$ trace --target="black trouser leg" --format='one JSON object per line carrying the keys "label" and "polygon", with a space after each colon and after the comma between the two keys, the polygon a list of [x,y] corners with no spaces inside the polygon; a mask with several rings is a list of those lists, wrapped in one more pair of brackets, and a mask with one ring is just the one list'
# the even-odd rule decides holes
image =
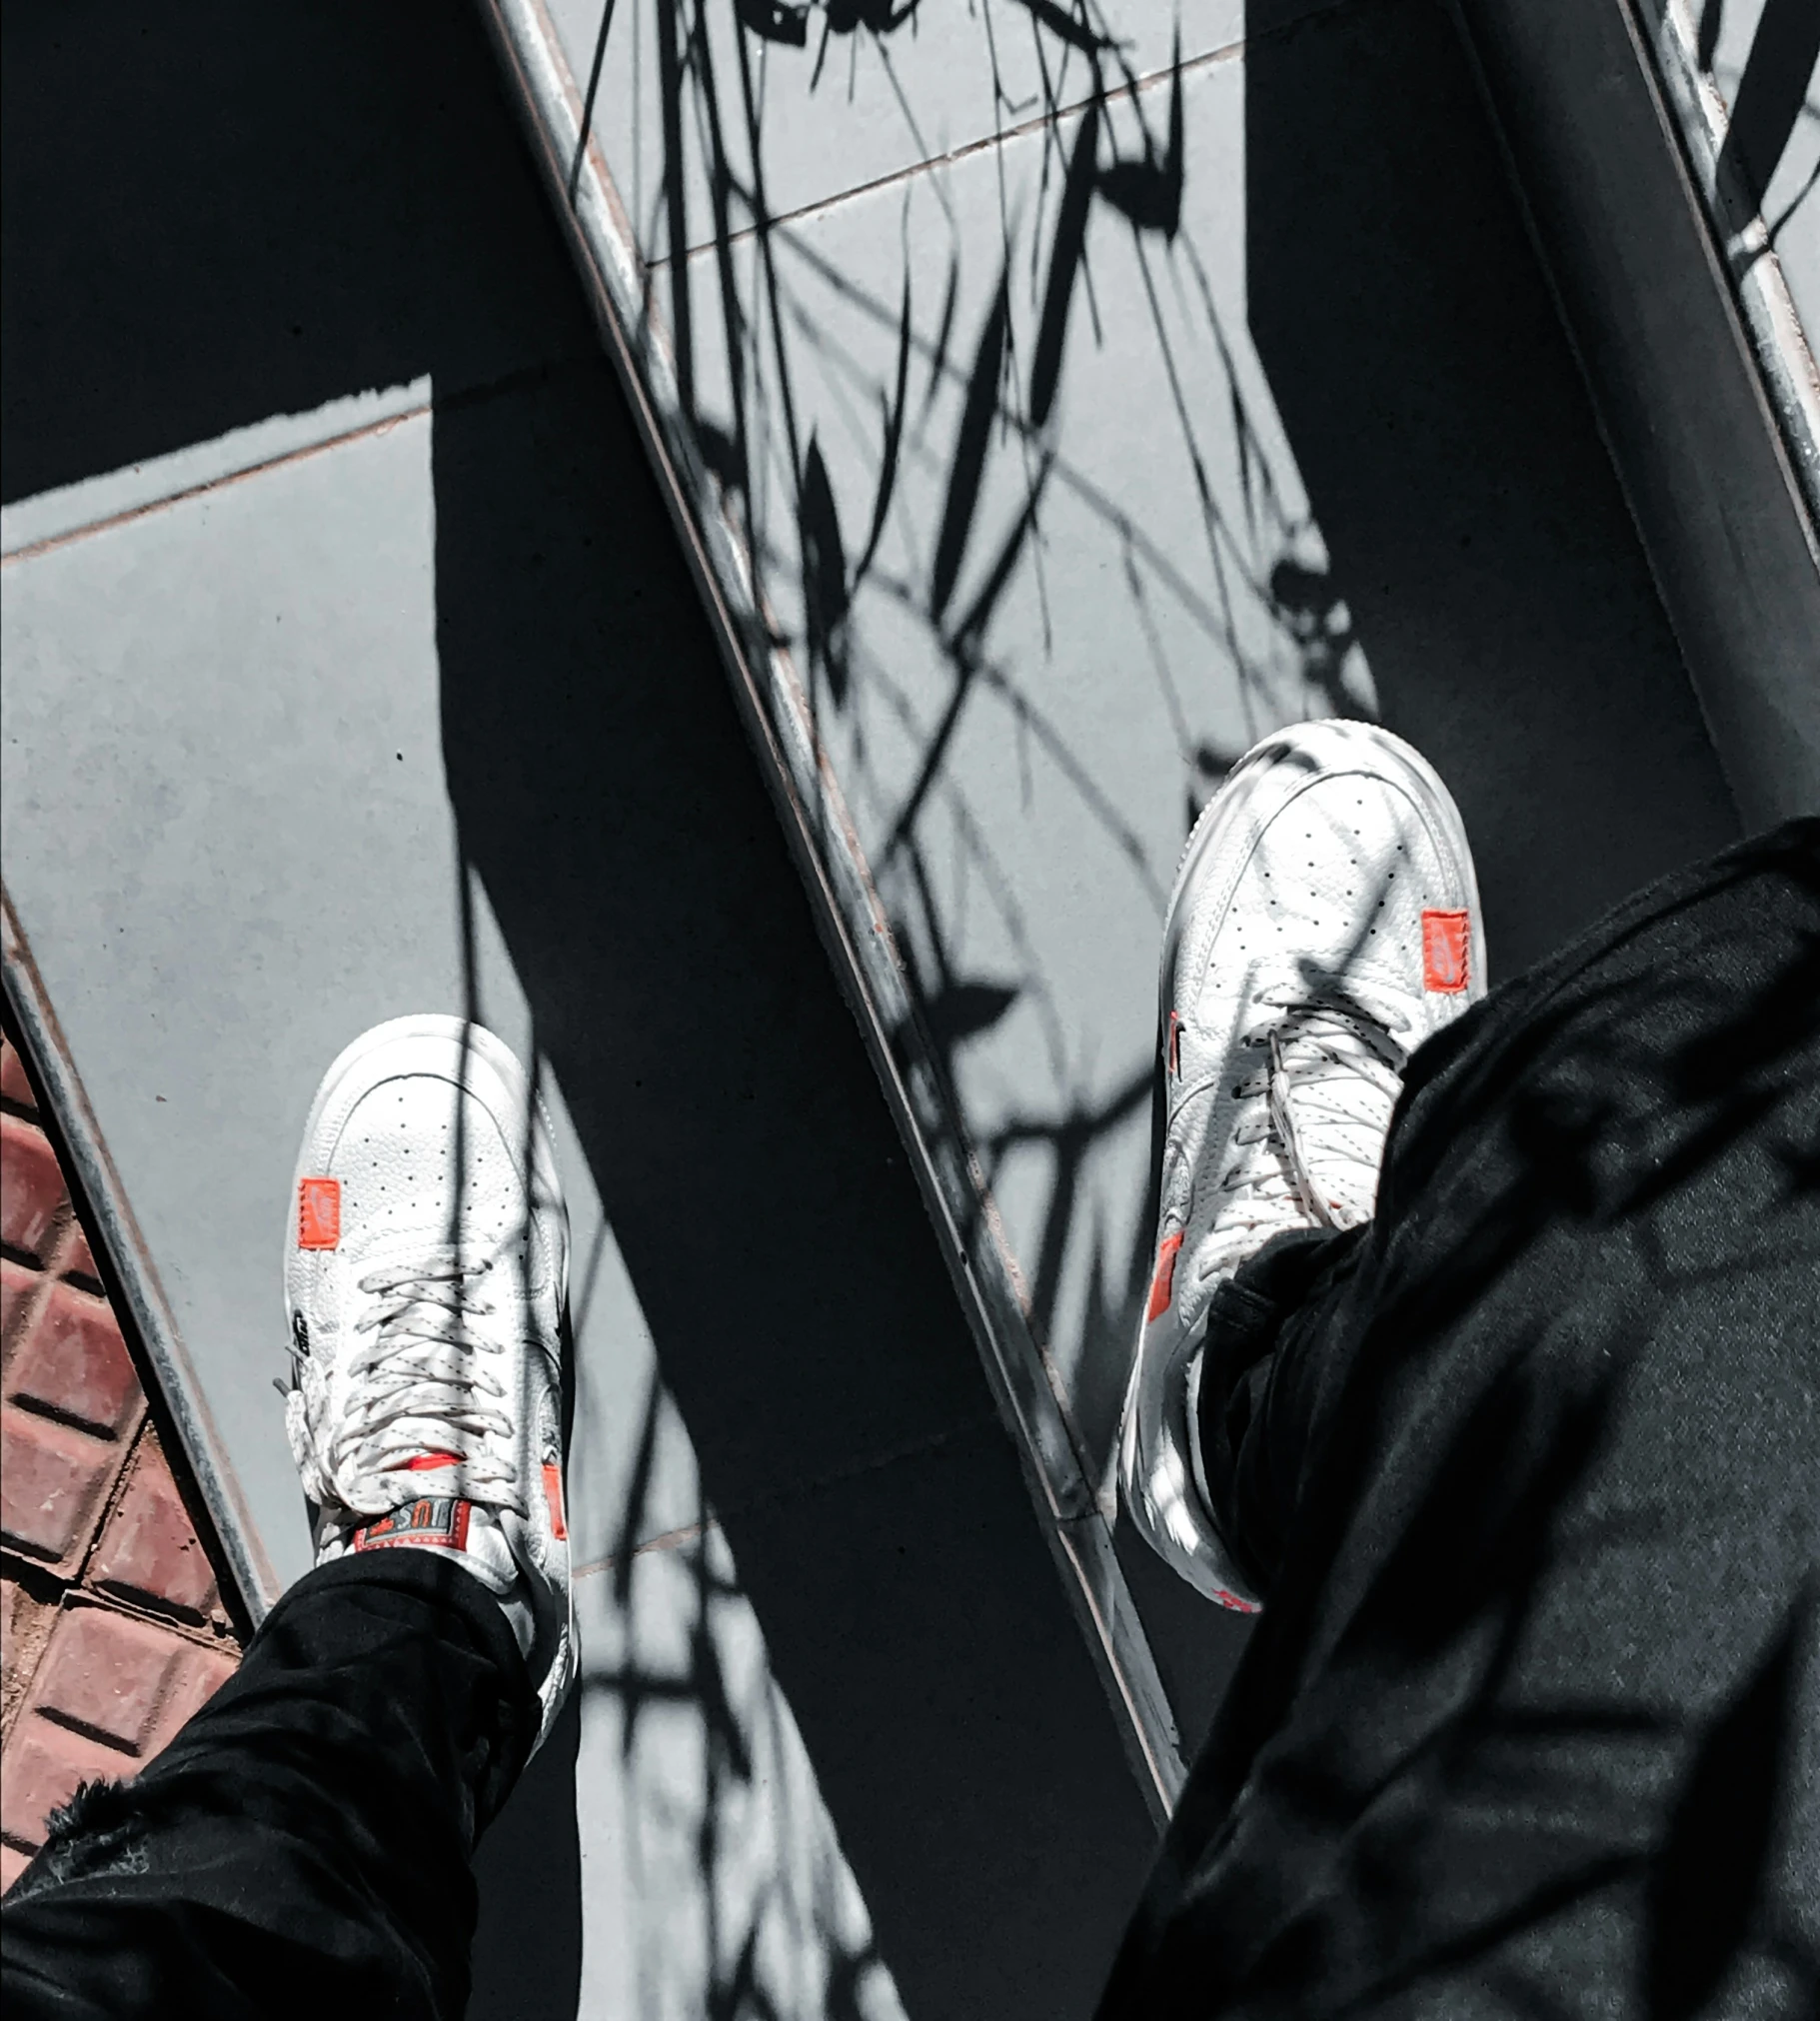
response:
{"label": "black trouser leg", "polygon": [[1546,967],[1504,988],[1414,1059],[1387,1149],[1376,1221],[1351,1235],[1278,1242],[1219,1295],[1203,1361],[1199,1408],[1203,1464],[1222,1530],[1266,1597],[1265,1612],[1182,1800],[1102,2006],[1102,2016],[1398,2014],[1809,2014],[1820,2001],[1820,823],[1805,822],[1656,888]]}
{"label": "black trouser leg", "polygon": [[458,2017],[466,2004],[477,1895],[469,1864],[476,1841],[510,1792],[536,1732],[537,1702],[511,1629],[493,1596],[465,1569],[425,1551],[401,1549],[342,1560],[311,1573],[285,1594],[252,1641],[240,1670],[137,1780],[89,1791],[12,1889],[0,1914],[8,2021],[43,2015],[258,2017],[308,2012],[315,2021],[364,2021],[367,2016]]}

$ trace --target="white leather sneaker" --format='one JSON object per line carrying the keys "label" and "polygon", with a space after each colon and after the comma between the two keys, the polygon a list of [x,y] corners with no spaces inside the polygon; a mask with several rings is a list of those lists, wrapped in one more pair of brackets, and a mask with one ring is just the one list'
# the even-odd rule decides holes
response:
{"label": "white leather sneaker", "polygon": [[567,1288],[568,1225],[546,1117],[514,1055],[494,1034],[454,1016],[416,1015],[380,1024],[356,1039],[329,1068],[309,1114],[293,1186],[284,1271],[293,1373],[286,1397],[286,1429],[315,1519],[319,1564],[352,1553],[407,1547],[450,1552],[499,1598],[527,1657],[543,1705],[540,1744],[567,1695],[576,1663],[565,1508],[560,1329]]}
{"label": "white leather sneaker", "polygon": [[1200,1351],[1215,1287],[1281,1230],[1353,1227],[1371,1217],[1387,1130],[1410,1053],[1484,994],[1484,943],[1473,867],[1460,815],[1433,769],[1403,741],[1372,725],[1338,720],[1292,726],[1263,740],[1240,761],[1198,819],[1184,850],[1165,919],[1159,993],[1159,1067],[1164,1091],[1155,1262],[1123,1408],[1118,1465],[1125,1504],[1146,1540],[1196,1589],[1234,1610],[1258,1606],[1221,1541],[1209,1509],[1194,1426]]}

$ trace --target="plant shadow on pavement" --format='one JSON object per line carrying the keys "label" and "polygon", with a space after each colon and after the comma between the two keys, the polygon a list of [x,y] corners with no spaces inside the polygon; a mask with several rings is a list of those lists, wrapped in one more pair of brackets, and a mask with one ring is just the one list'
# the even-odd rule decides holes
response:
{"label": "plant shadow on pavement", "polygon": [[[493,904],[658,1348],[663,1379],[691,1433],[705,1485],[908,2013],[1050,2013],[1086,2004],[1143,1861],[1149,1834],[1044,1550],[858,1031],[841,1001],[624,404],[601,362],[557,369],[514,399],[439,411],[435,448],[445,763],[466,851]],[[710,1670],[620,1682],[624,1699],[696,1691],[706,1718],[722,1700]]]}
{"label": "plant shadow on pavement", "polygon": [[[437,590],[447,774],[470,867],[486,884],[690,1433],[705,1482],[886,1959],[910,2013],[1065,2014],[1090,2003],[1153,1836],[854,1023],[839,997],[656,486],[515,132],[478,25],[429,7],[242,15],[206,6],[152,25],[122,6],[6,15],[6,499],[29,497],[368,388],[432,379]],[[574,1803],[577,1715],[569,1715],[482,1849],[475,2013],[573,2013],[582,1978],[581,1864]],[[715,1998],[736,1990],[739,1947],[711,1963]]]}
{"label": "plant shadow on pavement", "polygon": [[[779,1678],[910,2015],[1084,2011],[1151,1841],[858,1033],[841,1002],[662,501],[508,117],[479,28],[426,7],[264,18],[204,7],[153,29],[124,7],[7,15],[5,498],[20,498],[369,387],[433,379],[437,602],[445,764],[466,858],[497,914]],[[1362,37],[1323,18],[1274,38],[1249,60],[1247,217],[1253,332],[1334,558],[1332,574],[1303,560],[1271,497],[1246,590],[1312,707],[1341,707],[1340,651],[1365,636],[1389,722],[1423,742],[1460,787],[1509,959],[1534,956],[1627,885],[1725,838],[1729,818],[1671,644],[1442,16],[1365,0],[1397,33]],[[965,391],[926,581],[873,583],[936,636],[952,686],[893,830],[894,906],[913,958],[922,1043],[951,1087],[959,1049],[1044,983],[971,973],[952,954],[915,824],[942,782],[957,714],[990,691],[1039,735],[1040,704],[984,648],[996,601],[1034,558],[1049,464],[1039,438],[1062,364],[1084,189],[1158,256],[1173,247],[1186,167],[1167,107],[1102,154],[1063,133],[1048,99],[1054,176],[1024,377],[995,309],[944,368]],[[571,1714],[486,1848],[477,2011],[572,2012],[582,1964]],[[905,395],[886,386],[875,496],[846,528],[815,439],[792,447],[785,556],[816,711],[852,709],[873,673],[853,655],[852,605],[890,501]],[[1014,1120],[985,1161],[1037,1144],[1050,1158],[1052,1211],[1034,1303],[1047,1316],[1092,1145],[1143,1107],[1149,1033],[1132,1032],[1133,1071],[1110,1097]],[[1657,745],[1626,772],[1561,760],[1612,683],[1661,726]],[[1162,1654],[1191,1731],[1204,1728],[1234,1646],[1185,1613]],[[1144,1231],[1133,1254],[1094,1255],[1094,1329],[1122,1342],[1143,1280]],[[990,444],[1029,452],[1024,503],[989,541],[976,514]],[[1463,329],[1448,281],[1480,224],[1474,201],[1501,223]],[[1234,753],[1180,750],[1184,822]],[[704,447],[736,493],[755,455],[737,433]],[[1617,563],[1581,571],[1581,494]],[[1511,262],[1529,278],[1521,322],[1497,290]],[[1501,473],[1545,468],[1544,511]],[[1083,60],[1058,8],[1025,9]],[[710,1718],[713,1671],[683,1676]]]}

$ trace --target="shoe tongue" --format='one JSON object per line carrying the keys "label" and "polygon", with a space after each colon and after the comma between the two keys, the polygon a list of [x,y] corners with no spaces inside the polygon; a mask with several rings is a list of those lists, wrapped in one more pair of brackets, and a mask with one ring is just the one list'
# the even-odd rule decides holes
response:
{"label": "shoe tongue", "polygon": [[[1361,1077],[1348,1091],[1348,1107],[1336,1111],[1338,1092],[1331,1081],[1319,1090],[1299,1084],[1291,1074],[1272,1089],[1272,1107],[1296,1187],[1319,1221],[1335,1228],[1350,1228],[1370,1218],[1374,1208],[1382,1143],[1394,1105],[1394,1095]],[[1378,1156],[1367,1155],[1366,1140],[1378,1146]]]}
{"label": "shoe tongue", "polygon": [[364,1523],[353,1532],[348,1546],[351,1554],[402,1547],[441,1550],[460,1554],[463,1563],[492,1590],[503,1596],[518,1579],[518,1566],[494,1509],[447,1494],[428,1494],[402,1503],[388,1514]]}
{"label": "shoe tongue", "polygon": [[1215,1223],[1197,1247],[1190,1266],[1192,1291],[1181,1307],[1190,1324],[1197,1323],[1203,1305],[1210,1300],[1218,1281],[1230,1276],[1268,1241],[1280,1233],[1306,1230],[1318,1225],[1297,1199],[1283,1199],[1258,1212],[1255,1220],[1232,1224]]}
{"label": "shoe tongue", "polygon": [[467,1558],[471,1568],[498,1594],[507,1592],[519,1578],[518,1567],[496,1511],[484,1505],[472,1505],[467,1547]]}

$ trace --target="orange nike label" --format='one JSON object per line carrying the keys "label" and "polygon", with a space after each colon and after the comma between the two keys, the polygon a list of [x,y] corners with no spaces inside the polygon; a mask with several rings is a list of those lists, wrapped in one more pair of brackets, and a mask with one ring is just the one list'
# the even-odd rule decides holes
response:
{"label": "orange nike label", "polygon": [[305,1249],[334,1249],[339,1245],[341,1215],[341,1188],[339,1180],[332,1177],[305,1177],[300,1181],[298,1247]]}
{"label": "orange nike label", "polygon": [[1462,911],[1455,912],[1426,910],[1422,914],[1423,987],[1426,991],[1447,994],[1460,994],[1468,988],[1469,913]]}
{"label": "orange nike label", "polygon": [[1182,1231],[1176,1231],[1163,1239],[1159,1247],[1146,1313],[1146,1322],[1156,1319],[1167,1309],[1171,1298],[1174,1266],[1183,1240]]}
{"label": "orange nike label", "polygon": [[542,1467],[543,1480],[553,1535],[557,1541],[567,1540],[562,1474],[560,1466],[554,1461],[544,1461]]}

